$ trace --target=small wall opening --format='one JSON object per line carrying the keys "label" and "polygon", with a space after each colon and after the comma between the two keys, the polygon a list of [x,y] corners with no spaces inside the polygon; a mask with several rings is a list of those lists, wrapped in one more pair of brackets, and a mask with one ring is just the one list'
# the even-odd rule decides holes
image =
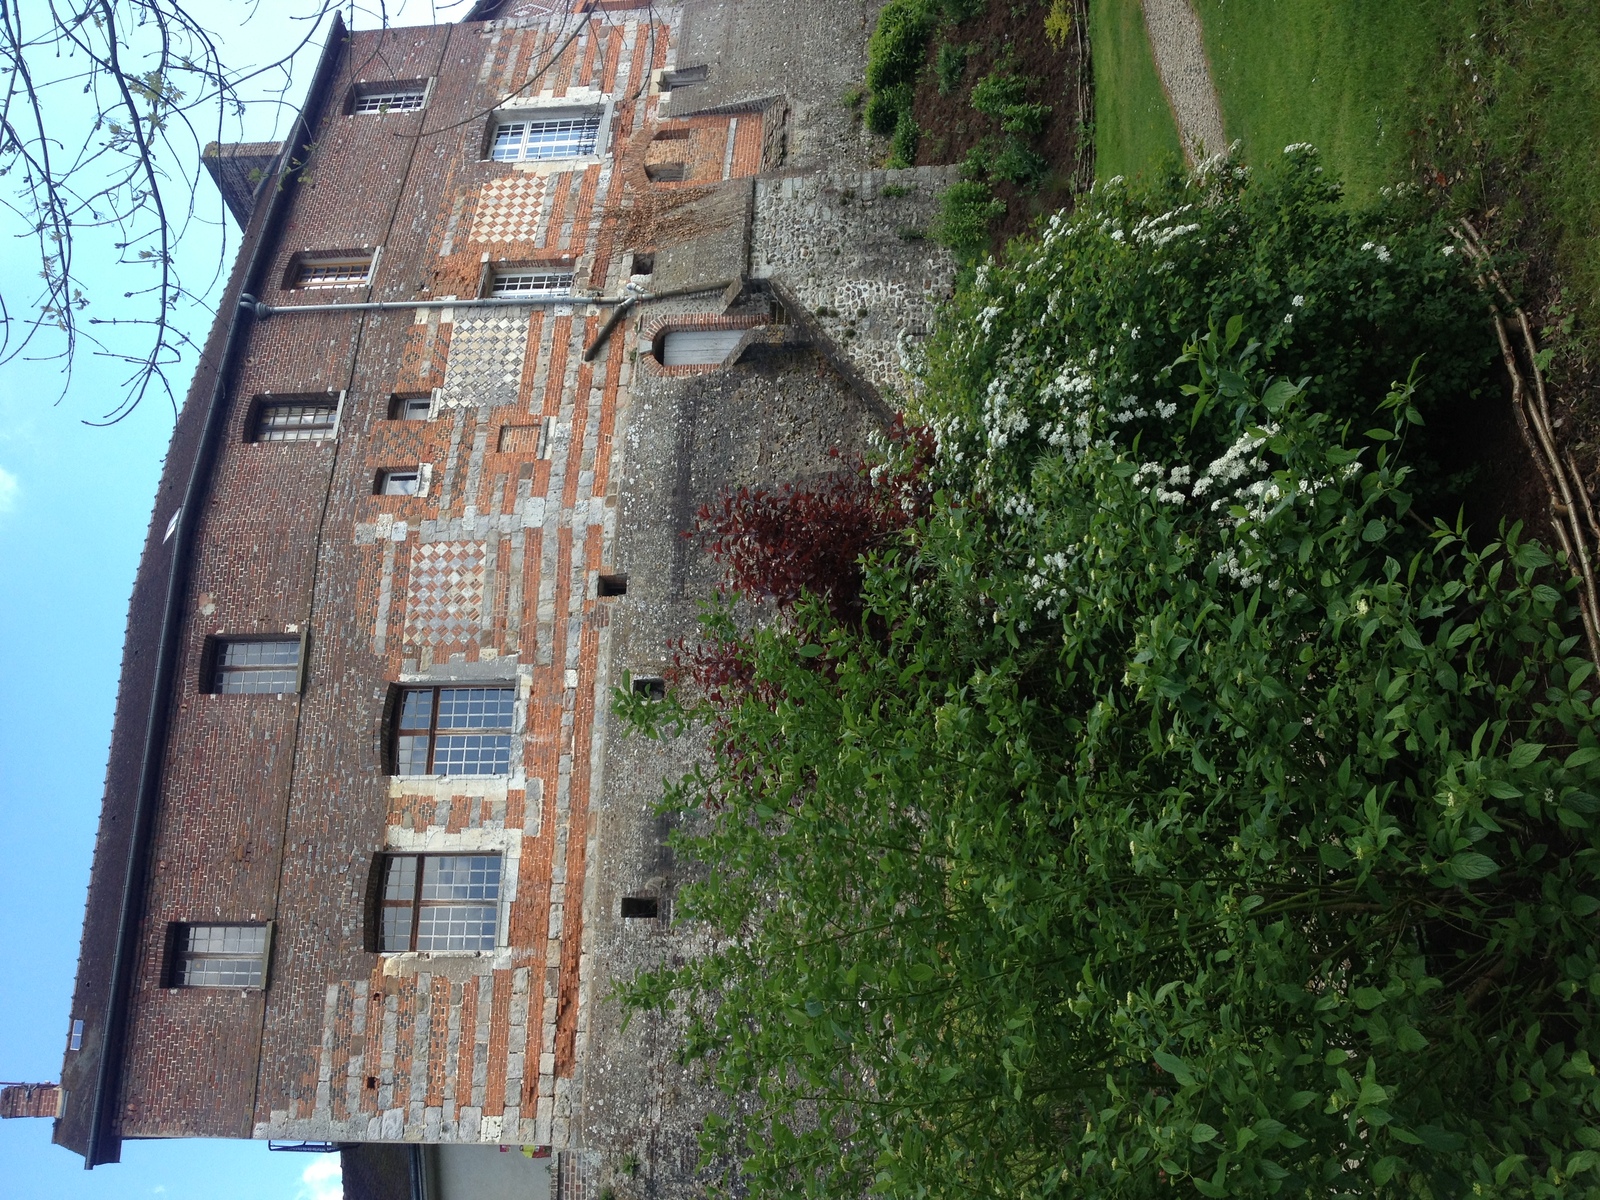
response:
{"label": "small wall opening", "polygon": [[624,897],[621,902],[621,915],[623,919],[659,919],[659,900],[655,897]]}
{"label": "small wall opening", "polygon": [[598,576],[597,583],[597,597],[602,598],[613,598],[626,595],[628,586],[628,576],[623,573],[603,573]]}
{"label": "small wall opening", "polygon": [[647,178],[653,182],[682,182],[686,177],[686,165],[683,161],[646,164],[645,171]]}
{"label": "small wall opening", "polygon": [[696,365],[709,366],[722,364],[747,333],[745,329],[687,329],[669,331],[660,339],[658,357],[663,366]]}
{"label": "small wall opening", "polygon": [[629,274],[634,275],[648,276],[653,274],[656,256],[654,252],[635,252],[632,256]]}
{"label": "small wall opening", "polygon": [[654,701],[665,699],[666,689],[665,682],[661,677],[641,676],[635,676],[632,680],[632,694]]}

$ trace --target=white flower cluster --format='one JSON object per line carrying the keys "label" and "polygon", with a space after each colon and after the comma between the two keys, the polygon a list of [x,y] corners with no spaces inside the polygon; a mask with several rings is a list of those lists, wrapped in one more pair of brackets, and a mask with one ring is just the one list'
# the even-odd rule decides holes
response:
{"label": "white flower cluster", "polygon": [[[1267,440],[1279,431],[1275,424],[1260,430],[1248,430],[1239,436],[1224,454],[1211,462],[1193,488],[1193,495],[1196,500],[1202,499],[1214,488],[1228,488],[1246,475],[1266,469],[1266,462],[1256,452]],[[1215,501],[1211,507],[1214,512],[1227,503],[1228,497],[1224,496]]]}
{"label": "white flower cluster", "polygon": [[1149,246],[1153,249],[1160,249],[1179,237],[1198,231],[1200,227],[1198,223],[1183,223],[1173,224],[1180,216],[1194,208],[1191,203],[1158,216],[1142,218],[1133,228],[1132,233],[1135,241]]}
{"label": "white flower cluster", "polygon": [[1181,489],[1190,486],[1192,467],[1185,463],[1167,470],[1157,463],[1147,461],[1133,475],[1133,484],[1146,495],[1153,496],[1158,502],[1176,506],[1184,505],[1190,497]]}
{"label": "white flower cluster", "polygon": [[1317,152],[1314,144],[1304,142],[1290,144],[1285,146],[1283,152],[1285,155],[1289,155],[1299,153],[1307,153],[1314,154]]}
{"label": "white flower cluster", "polygon": [[1363,252],[1372,252],[1380,263],[1388,263],[1391,259],[1392,255],[1386,246],[1369,241],[1360,246]]}

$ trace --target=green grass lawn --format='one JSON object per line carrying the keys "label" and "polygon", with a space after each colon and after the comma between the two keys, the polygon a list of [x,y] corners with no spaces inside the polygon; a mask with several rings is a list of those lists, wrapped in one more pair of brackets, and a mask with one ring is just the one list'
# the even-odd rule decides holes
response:
{"label": "green grass lawn", "polygon": [[1600,317],[1600,8],[1590,0],[1195,0],[1228,134],[1240,140],[1245,161],[1260,165],[1294,141],[1314,142],[1357,204],[1387,183],[1428,179],[1445,182],[1446,204],[1464,214],[1494,212],[1493,231],[1518,249],[1542,256],[1561,273],[1594,341]]}
{"label": "green grass lawn", "polygon": [[1435,100],[1446,42],[1452,40],[1460,22],[1448,0],[1198,0],[1205,42],[1229,137],[1241,141],[1244,160],[1256,164],[1280,155],[1285,145],[1302,141],[1315,144],[1358,202],[1384,185],[1415,177],[1410,165],[1417,112]]}
{"label": "green grass lawn", "polygon": [[1139,0],[1089,0],[1089,27],[1095,84],[1095,143],[1097,179],[1148,173],[1174,157],[1181,160],[1182,150],[1177,128],[1161,86],[1147,38]]}

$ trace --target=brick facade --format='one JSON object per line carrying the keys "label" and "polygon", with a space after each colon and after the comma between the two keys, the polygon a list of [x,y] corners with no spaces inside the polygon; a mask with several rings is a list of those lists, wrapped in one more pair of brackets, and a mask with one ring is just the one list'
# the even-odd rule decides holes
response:
{"label": "brick facade", "polygon": [[[764,93],[695,113],[686,95],[661,92],[693,9],[605,3],[574,15],[507,3],[488,21],[354,34],[337,47],[304,160],[286,175],[280,216],[252,218],[240,264],[253,256],[259,313],[229,333],[233,300],[252,276],[241,264],[207,353],[220,361],[235,347],[215,464],[199,510],[181,515],[190,556],[178,595],[175,654],[147,859],[123,881],[132,773],[151,666],[135,623],[147,626],[177,498],[216,369],[199,375],[175,439],[136,593],[74,1011],[87,1024],[83,1050],[68,1051],[58,1141],[85,1153],[97,1095],[109,1078],[110,1138],[197,1136],[511,1144],[554,1148],[565,1193],[598,1187],[599,1152],[628,1141],[597,1115],[636,1106],[659,1124],[667,1091],[685,1114],[680,1147],[700,1106],[669,1079],[667,1032],[625,1062],[609,985],[641,964],[692,949],[693,935],[619,920],[617,888],[670,898],[672,871],[647,801],[683,753],[621,746],[606,711],[624,672],[655,670],[710,580],[679,537],[694,506],[725,484],[825,469],[829,445],[862,436],[882,413],[876,392],[811,315],[787,309],[780,238],[762,233],[747,179],[780,167],[794,144],[790,102]],[[369,880],[385,851],[500,854],[503,878],[493,951],[374,953]],[[483,777],[393,776],[386,741],[398,684],[496,684],[514,689],[516,730],[507,772]],[[173,930],[184,923],[269,925],[271,954],[263,988],[172,987]],[[266,635],[303,640],[307,652],[298,695],[212,694],[212,639]],[[579,158],[510,163],[487,158],[495,120],[580,111],[601,114],[601,142]],[[651,355],[657,333],[696,326],[750,330],[728,367],[662,368]],[[264,400],[312,396],[337,404],[337,429],[318,441],[255,441],[254,421]],[[527,303],[472,304],[508,266],[571,271],[573,296]],[[898,266],[919,303],[949,284],[950,264],[940,253],[895,239],[880,247]],[[373,258],[362,286],[294,288],[296,262],[331,251]],[[352,114],[349,99],[362,84],[428,80],[427,107],[410,113]],[[122,1008],[104,978],[118,904],[134,903],[130,981]],[[656,299],[639,265],[677,245],[688,280]],[[748,262],[759,244],[766,282],[693,276],[693,262]],[[382,470],[418,470],[416,495],[375,495]],[[391,420],[394,396],[427,397],[427,420]],[[630,576],[626,597],[599,597],[596,577],[620,569]],[[700,229],[681,214],[713,210],[736,215]],[[672,1174],[692,1177],[693,1154],[671,1151]],[[806,288],[818,264],[795,260],[793,286]],[[296,307],[380,303],[406,306],[295,312]],[[909,317],[882,336],[915,336]],[[635,301],[599,342],[618,303]]]}

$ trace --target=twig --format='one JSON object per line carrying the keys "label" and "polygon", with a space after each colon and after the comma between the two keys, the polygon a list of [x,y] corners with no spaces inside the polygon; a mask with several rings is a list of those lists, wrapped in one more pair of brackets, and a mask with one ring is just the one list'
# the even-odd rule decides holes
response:
{"label": "twig", "polygon": [[[1557,445],[1535,335],[1524,310],[1515,302],[1472,223],[1462,218],[1456,231],[1464,252],[1476,263],[1478,285],[1487,294],[1491,314],[1512,387],[1512,405],[1518,428],[1545,485],[1552,528],[1573,574],[1580,582],[1579,607],[1592,660],[1600,670],[1600,595],[1588,542],[1591,535],[1600,541],[1600,531],[1590,498],[1571,457]],[[1519,332],[1534,384],[1532,398],[1496,294],[1510,312]]]}

